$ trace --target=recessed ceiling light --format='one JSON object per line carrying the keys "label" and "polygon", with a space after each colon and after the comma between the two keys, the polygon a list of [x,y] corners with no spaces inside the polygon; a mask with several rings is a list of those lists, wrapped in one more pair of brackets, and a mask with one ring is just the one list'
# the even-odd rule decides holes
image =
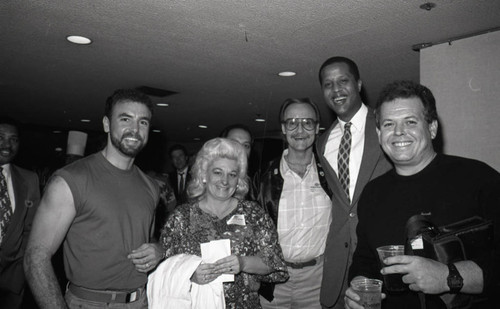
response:
{"label": "recessed ceiling light", "polygon": [[63,132],[59,130],[58,130],[54,130],[52,131],[54,134],[58,134]]}
{"label": "recessed ceiling light", "polygon": [[84,123],[89,123],[92,121],[88,119],[81,119],[80,121]]}
{"label": "recessed ceiling light", "polygon": [[92,40],[86,37],[73,35],[71,36],[67,36],[66,39],[70,42],[76,44],[83,45],[87,45],[92,43]]}
{"label": "recessed ceiling light", "polygon": [[198,137],[194,137],[196,138],[193,138],[193,140],[198,141],[202,140]]}
{"label": "recessed ceiling light", "polygon": [[153,129],[152,132],[159,133],[162,131],[158,129]]}
{"label": "recessed ceiling light", "polygon": [[291,71],[282,71],[284,72],[279,72],[278,75],[282,77],[291,77],[296,75],[296,73]]}
{"label": "recessed ceiling light", "polygon": [[167,103],[157,103],[156,105],[160,107],[167,107],[170,105]]}
{"label": "recessed ceiling light", "polygon": [[198,125],[198,127],[204,129],[208,128],[208,126],[204,125]]}
{"label": "recessed ceiling light", "polygon": [[256,118],[255,121],[258,122],[266,122],[266,120],[262,118]]}
{"label": "recessed ceiling light", "polygon": [[54,150],[57,152],[61,152],[62,150],[62,148],[60,147],[56,147]]}

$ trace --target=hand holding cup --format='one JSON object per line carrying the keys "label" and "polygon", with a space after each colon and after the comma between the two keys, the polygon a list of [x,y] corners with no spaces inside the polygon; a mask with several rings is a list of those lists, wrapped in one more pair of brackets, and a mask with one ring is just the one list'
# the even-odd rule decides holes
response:
{"label": "hand holding cup", "polygon": [[[381,309],[382,293],[382,280],[363,278],[359,278],[351,281],[351,288],[346,292],[346,296],[352,296],[346,299],[346,305],[350,308],[354,308],[377,309]],[[360,307],[353,304],[352,303],[354,300]],[[351,305],[347,302],[351,300]],[[356,298],[354,294],[358,294]]]}
{"label": "hand holding cup", "polygon": [[[386,290],[390,292],[400,292],[408,290],[407,285],[403,282],[402,278],[403,274],[388,274],[383,276],[384,282]],[[377,248],[377,250],[379,257],[381,268],[391,265],[386,265],[384,262],[385,259],[389,257],[404,255],[404,245],[390,245],[386,246],[382,246]]]}

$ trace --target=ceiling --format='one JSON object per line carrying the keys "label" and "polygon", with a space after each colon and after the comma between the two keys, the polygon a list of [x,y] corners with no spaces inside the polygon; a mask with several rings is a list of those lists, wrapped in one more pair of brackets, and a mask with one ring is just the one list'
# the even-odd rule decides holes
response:
{"label": "ceiling", "polygon": [[[141,1],[131,0],[109,1],[55,0],[45,1],[5,0],[0,3],[0,112],[29,124],[94,132],[103,130],[101,123],[105,99],[116,89],[145,86],[169,90],[177,93],[166,97],[151,97],[155,103],[168,103],[169,107],[155,109],[153,126],[167,143],[180,142],[193,146],[219,134],[224,126],[235,123],[247,124],[257,137],[279,135],[277,116],[280,104],[288,97],[310,97],[321,106],[322,125],[327,126],[334,117],[323,103],[317,75],[321,63],[331,56],[344,55],[358,62],[364,84],[365,99],[373,104],[382,86],[395,79],[419,80],[419,52],[412,50],[412,45],[427,42],[439,42],[500,27],[500,0],[433,0],[437,7],[429,11],[418,8],[427,1],[411,0],[272,0],[169,0]],[[74,45],[65,40],[68,35],[82,35],[91,38],[93,43],[89,45]],[[281,71],[295,71],[297,76],[284,78],[276,75]],[[255,117],[266,118],[266,123],[254,122]],[[82,123],[80,119],[89,119],[90,123]],[[209,128],[199,128],[200,124]]]}

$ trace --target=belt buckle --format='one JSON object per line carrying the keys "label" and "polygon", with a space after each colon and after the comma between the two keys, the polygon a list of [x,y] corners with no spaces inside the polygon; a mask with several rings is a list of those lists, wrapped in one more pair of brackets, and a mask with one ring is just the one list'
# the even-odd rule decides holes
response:
{"label": "belt buckle", "polygon": [[125,297],[126,303],[130,303],[135,301],[137,300],[137,296],[138,292],[136,291],[134,291],[134,292],[126,294],[126,299]]}

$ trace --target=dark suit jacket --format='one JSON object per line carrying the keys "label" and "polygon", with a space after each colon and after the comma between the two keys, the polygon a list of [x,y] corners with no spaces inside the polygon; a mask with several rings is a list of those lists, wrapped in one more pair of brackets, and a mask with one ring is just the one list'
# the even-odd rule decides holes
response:
{"label": "dark suit jacket", "polygon": [[169,173],[169,180],[172,187],[173,188],[175,197],[177,202],[175,203],[178,205],[184,204],[188,202],[188,200],[186,190],[189,181],[191,180],[190,170],[188,167],[185,183],[184,192],[179,193],[178,191],[177,170],[173,170],[175,171]]}
{"label": "dark suit jacket", "polygon": [[362,191],[366,184],[371,180],[387,172],[392,166],[386,158],[378,142],[378,138],[376,133],[375,118],[371,109],[369,109],[366,121],[364,151],[360,169],[351,205],[349,203],[340,183],[337,175],[324,156],[325,147],[330,133],[339,121],[335,120],[331,127],[318,139],[318,153],[330,187],[333,193],[332,200],[332,221],[326,243],[324,258],[324,266],[321,293],[321,304],[326,307],[344,308],[343,296],[347,285],[348,270],[352,260],[352,256],[357,244],[356,227],[358,222],[357,213],[357,204]]}
{"label": "dark suit jacket", "polygon": [[0,289],[8,290],[13,292],[18,293],[23,289],[25,280],[23,266],[23,259],[25,250],[33,219],[40,201],[40,194],[38,176],[33,172],[23,169],[11,164],[11,171],[12,181],[15,198],[15,211],[11,218],[11,221],[0,249]]}

